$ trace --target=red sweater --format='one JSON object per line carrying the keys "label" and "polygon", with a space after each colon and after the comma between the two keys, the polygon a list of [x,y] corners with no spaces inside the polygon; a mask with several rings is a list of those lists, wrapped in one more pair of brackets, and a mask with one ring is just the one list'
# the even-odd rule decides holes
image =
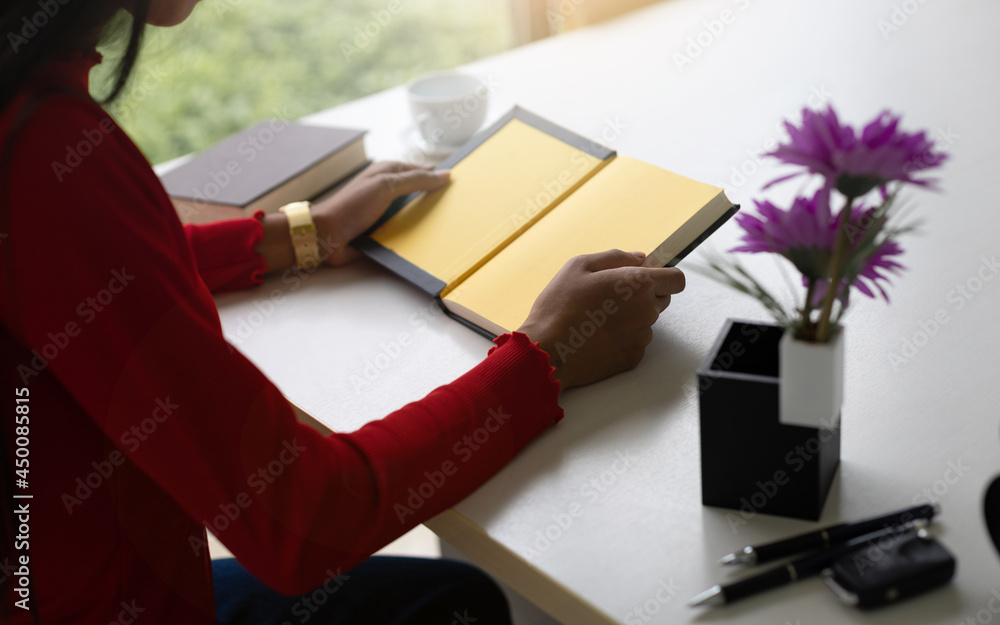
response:
{"label": "red sweater", "polygon": [[[297,422],[287,402],[269,380],[225,340],[210,291],[259,285],[266,266],[253,249],[263,234],[259,220],[244,219],[205,226],[182,226],[159,180],[139,150],[87,93],[87,73],[100,57],[89,56],[57,64],[39,76],[0,114],[0,145],[10,149],[8,187],[0,198],[0,291],[3,406],[14,406],[17,394],[27,393],[29,412],[17,432],[13,411],[3,410],[8,469],[3,478],[14,480],[15,434],[29,434],[27,486],[12,489],[34,498],[14,500],[27,506],[30,601],[45,622],[106,623],[139,614],[141,623],[213,623],[215,619],[205,525],[261,580],[285,594],[302,593],[354,565],[422,521],[454,505],[502,467],[523,446],[562,415],[547,356],[520,333],[500,337],[483,362],[456,381],[358,431],[324,437]],[[25,623],[29,613],[14,606],[16,556],[5,537],[3,609]]]}

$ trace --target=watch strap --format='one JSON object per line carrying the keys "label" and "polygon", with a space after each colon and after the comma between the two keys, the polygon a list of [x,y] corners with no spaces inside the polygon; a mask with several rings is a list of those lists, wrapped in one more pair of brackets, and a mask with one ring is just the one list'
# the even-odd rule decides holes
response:
{"label": "watch strap", "polygon": [[291,239],[295,253],[296,265],[299,269],[312,269],[320,264],[317,231],[310,212],[311,204],[307,201],[291,203],[281,207],[279,211],[285,214],[288,219]]}

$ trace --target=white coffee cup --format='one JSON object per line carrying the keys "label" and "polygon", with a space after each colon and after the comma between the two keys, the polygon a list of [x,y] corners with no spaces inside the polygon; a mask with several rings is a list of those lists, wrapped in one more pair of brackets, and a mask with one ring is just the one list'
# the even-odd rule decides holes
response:
{"label": "white coffee cup", "polygon": [[425,141],[435,146],[458,146],[470,139],[483,124],[485,120],[489,101],[489,89],[478,77],[453,71],[443,71],[426,74],[409,81],[407,88],[410,110],[417,128]]}

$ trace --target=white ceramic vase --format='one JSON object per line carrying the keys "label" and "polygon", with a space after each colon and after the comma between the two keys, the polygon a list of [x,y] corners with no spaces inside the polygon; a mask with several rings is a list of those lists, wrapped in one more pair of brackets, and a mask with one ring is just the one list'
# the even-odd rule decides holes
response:
{"label": "white ceramic vase", "polygon": [[838,428],[843,395],[844,341],[844,330],[842,326],[828,343],[807,342],[793,338],[792,333],[787,330],[779,341],[779,419],[781,423],[815,428],[834,429]]}

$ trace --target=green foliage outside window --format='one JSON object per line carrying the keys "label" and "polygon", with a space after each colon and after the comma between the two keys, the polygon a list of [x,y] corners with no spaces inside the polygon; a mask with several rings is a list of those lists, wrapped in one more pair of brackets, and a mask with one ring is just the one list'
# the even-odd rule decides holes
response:
{"label": "green foliage outside window", "polygon": [[[424,72],[451,67],[505,50],[512,44],[508,0],[203,0],[186,23],[170,29],[149,28],[146,45],[128,91],[111,108],[111,112],[154,164],[206,147],[260,119],[285,115],[295,118],[397,85]],[[90,77],[93,91],[99,96],[115,58],[110,53]]]}

